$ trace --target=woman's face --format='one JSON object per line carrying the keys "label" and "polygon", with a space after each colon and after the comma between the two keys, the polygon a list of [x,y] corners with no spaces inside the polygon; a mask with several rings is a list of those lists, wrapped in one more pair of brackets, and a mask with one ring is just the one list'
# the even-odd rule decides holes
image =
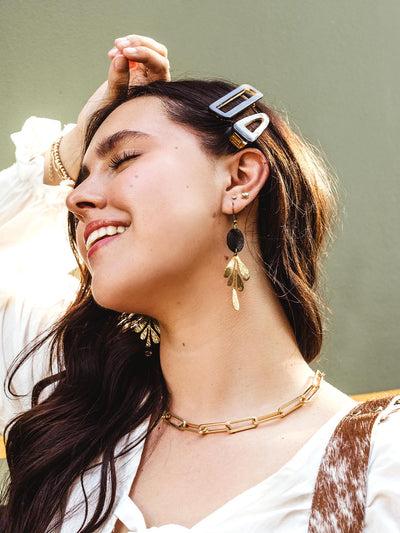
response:
{"label": "woman's face", "polygon": [[195,283],[206,279],[210,266],[215,260],[216,249],[220,249],[224,264],[226,230],[229,225],[228,218],[221,214],[221,197],[226,184],[226,169],[222,159],[218,160],[205,153],[199,144],[199,138],[188,129],[170,120],[160,100],[154,97],[142,97],[123,104],[110,114],[97,131],[83,159],[83,180],[70,194],[67,200],[68,208],[78,216],[77,240],[78,248],[92,275],[92,290],[95,300],[102,306],[120,311],[156,314],[158,302],[164,301],[171,305],[185,297],[185,292]]}

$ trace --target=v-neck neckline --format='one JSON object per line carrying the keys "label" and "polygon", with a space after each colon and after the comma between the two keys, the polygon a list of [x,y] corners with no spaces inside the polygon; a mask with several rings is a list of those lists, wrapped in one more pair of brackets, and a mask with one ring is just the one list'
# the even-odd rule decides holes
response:
{"label": "v-neck neckline", "polygon": [[[313,447],[322,440],[326,440],[326,445],[330,437],[341,418],[355,406],[346,406],[336,413],[319,428],[305,443],[295,454],[294,456],[275,472],[266,478],[233,497],[189,528],[178,524],[171,523],[158,526],[147,527],[143,514],[140,509],[129,496],[130,488],[137,473],[144,447],[145,442],[141,443],[140,449],[135,448],[136,452],[140,452],[135,458],[136,468],[128,488],[128,492],[125,491],[114,511],[114,516],[122,522],[121,518],[117,514],[119,504],[124,505],[125,509],[129,506],[138,523],[132,531],[137,531],[141,533],[147,531],[164,531],[174,526],[177,531],[195,531],[200,530],[210,522],[214,522],[222,514],[223,518],[227,516],[227,511],[233,507],[236,511],[238,506],[243,507],[249,500],[254,501],[254,494],[260,493],[262,497],[268,492],[268,487],[273,486],[273,491],[269,491],[275,498],[281,494],[291,482],[293,478],[293,474],[306,464],[304,459]],[[325,447],[325,445],[321,450],[321,457]],[[327,430],[331,427],[331,431]]]}

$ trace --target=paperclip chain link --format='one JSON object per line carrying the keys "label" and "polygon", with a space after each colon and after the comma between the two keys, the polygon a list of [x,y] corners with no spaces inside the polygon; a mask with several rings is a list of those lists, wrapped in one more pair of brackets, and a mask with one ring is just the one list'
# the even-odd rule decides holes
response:
{"label": "paperclip chain link", "polygon": [[221,422],[197,424],[191,423],[169,411],[163,413],[162,418],[166,423],[182,431],[188,431],[197,433],[203,435],[217,433],[228,433],[232,434],[256,428],[261,424],[280,418],[285,417],[305,404],[311,401],[318,391],[325,374],[316,369],[313,377],[311,385],[300,395],[280,406],[275,412],[259,417],[251,417]]}

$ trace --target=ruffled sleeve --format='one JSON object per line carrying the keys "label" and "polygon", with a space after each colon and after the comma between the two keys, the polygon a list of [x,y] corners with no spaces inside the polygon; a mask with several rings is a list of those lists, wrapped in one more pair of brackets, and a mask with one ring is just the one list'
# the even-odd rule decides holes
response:
{"label": "ruffled sleeve", "polygon": [[365,533],[373,533],[380,531],[387,533],[398,533],[400,529],[400,404],[396,405],[392,402],[375,425],[372,437],[370,460],[368,472],[367,499]]}
{"label": "ruffled sleeve", "polygon": [[[20,285],[22,278],[38,281],[38,277],[48,280],[72,269],[75,263],[68,244],[66,234],[66,213],[65,200],[69,190],[68,186],[63,182],[58,186],[43,185],[43,170],[44,158],[42,154],[47,150],[56,137],[61,134],[61,124],[57,121],[32,117],[25,122],[21,131],[11,136],[16,146],[16,163],[0,173],[0,290]],[[72,125],[66,128],[71,129]]]}
{"label": "ruffled sleeve", "polygon": [[[52,324],[73,297],[77,286],[76,280],[68,273],[75,268],[76,264],[68,243],[66,227],[67,215],[65,200],[70,189],[65,183],[55,186],[43,185],[44,153],[62,132],[60,121],[32,117],[25,122],[21,131],[11,136],[16,148],[16,162],[9,168],[0,172],[0,400],[0,433],[5,423],[21,409],[29,407],[29,399],[10,400],[4,392],[3,385],[8,368],[21,349]],[[18,393],[29,393],[34,383],[44,375],[46,354],[44,349],[21,370],[15,382]],[[74,126],[70,125],[64,129],[64,133]]]}

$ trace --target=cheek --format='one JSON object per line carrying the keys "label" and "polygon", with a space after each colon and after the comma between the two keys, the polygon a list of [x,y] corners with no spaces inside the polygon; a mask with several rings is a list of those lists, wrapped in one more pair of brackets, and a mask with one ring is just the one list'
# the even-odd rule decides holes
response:
{"label": "cheek", "polygon": [[167,160],[153,172],[138,171],[133,174],[125,185],[124,190],[126,203],[134,206],[132,215],[139,212],[146,216],[146,220],[159,219],[164,215],[164,228],[176,221],[180,223],[185,219],[190,223],[191,219],[199,212],[203,216],[207,216],[209,211],[214,212],[218,204],[218,192],[213,181],[209,176],[210,172],[209,168],[205,168],[202,172],[193,172],[193,165],[186,165],[178,166],[171,164]]}
{"label": "cheek", "polygon": [[[138,241],[132,245],[143,247],[143,253],[150,259],[157,261],[163,260],[165,266],[176,261],[183,263],[181,255],[185,256],[195,253],[198,247],[204,249],[201,243],[205,239],[213,241],[214,235],[209,233],[209,226],[215,224],[215,215],[218,211],[219,207],[218,193],[206,173],[200,175],[187,172],[178,172],[174,169],[164,168],[163,173],[156,179],[149,179],[149,175],[146,176],[147,180],[139,180],[130,199],[135,200],[135,207],[133,211],[133,223]],[[128,189],[126,194],[131,194]],[[209,242],[210,247],[214,244]]]}
{"label": "cheek", "polygon": [[86,248],[84,242],[84,229],[80,223],[79,223],[77,228],[76,235],[76,243],[79,254],[84,262],[85,262],[86,266],[90,269],[90,265],[88,264],[87,257],[87,253]]}

